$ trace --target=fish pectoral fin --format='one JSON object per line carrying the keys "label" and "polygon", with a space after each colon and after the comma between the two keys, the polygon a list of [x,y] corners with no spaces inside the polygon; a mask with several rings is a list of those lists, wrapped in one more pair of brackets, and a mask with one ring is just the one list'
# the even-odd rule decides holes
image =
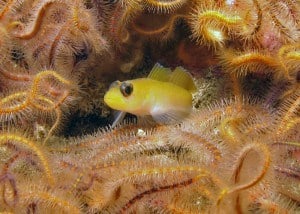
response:
{"label": "fish pectoral fin", "polygon": [[181,122],[186,118],[187,118],[190,113],[190,111],[185,111],[173,110],[175,111],[170,111],[166,113],[156,114],[152,114],[153,119],[158,123],[161,124],[177,124]]}
{"label": "fish pectoral fin", "polygon": [[169,81],[169,78],[171,74],[171,69],[163,67],[163,66],[158,63],[156,63],[150,72],[148,76],[148,78],[160,81],[165,82]]}
{"label": "fish pectoral fin", "polygon": [[193,93],[194,92],[196,92],[197,88],[191,75],[182,67],[176,67],[172,73],[170,74],[169,81],[170,82],[183,88]]}
{"label": "fish pectoral fin", "polygon": [[115,127],[122,122],[126,115],[126,112],[122,111],[120,111],[114,110],[112,114],[113,114],[113,118],[114,120],[111,126],[111,128],[114,128]]}
{"label": "fish pectoral fin", "polygon": [[144,115],[146,116],[137,116],[137,124],[141,126],[153,126],[157,125],[156,121],[151,117],[153,116],[148,115]]}

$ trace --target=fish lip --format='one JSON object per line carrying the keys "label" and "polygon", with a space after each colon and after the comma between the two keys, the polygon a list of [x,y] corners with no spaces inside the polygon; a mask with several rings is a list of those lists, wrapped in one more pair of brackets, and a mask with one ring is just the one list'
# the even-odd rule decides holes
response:
{"label": "fish lip", "polygon": [[115,106],[116,100],[117,99],[115,99],[110,96],[106,94],[104,97],[104,103],[109,107],[112,109],[117,109],[113,106]]}
{"label": "fish lip", "polygon": [[106,96],[104,96],[104,103],[109,106],[110,106],[111,103],[113,99],[110,98]]}

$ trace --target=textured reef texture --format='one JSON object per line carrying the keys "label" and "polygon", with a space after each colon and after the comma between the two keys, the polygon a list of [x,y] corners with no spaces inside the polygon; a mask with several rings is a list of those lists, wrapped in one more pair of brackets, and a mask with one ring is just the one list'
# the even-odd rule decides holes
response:
{"label": "textured reef texture", "polygon": [[[9,213],[300,213],[300,0],[97,0],[0,0],[0,212]],[[127,122],[113,129],[108,128],[111,121],[110,110],[103,104],[103,95],[112,81],[128,79],[145,76],[156,62],[168,67],[184,66],[191,74],[197,83],[198,91],[194,96],[194,113],[179,125],[146,126],[135,122]]]}

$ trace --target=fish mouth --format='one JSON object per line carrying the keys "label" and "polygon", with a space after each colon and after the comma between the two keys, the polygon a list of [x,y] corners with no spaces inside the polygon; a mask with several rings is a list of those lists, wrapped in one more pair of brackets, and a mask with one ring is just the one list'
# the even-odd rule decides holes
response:
{"label": "fish mouth", "polygon": [[110,107],[111,107],[111,105],[115,102],[113,100],[115,99],[111,99],[108,95],[109,94],[105,94],[104,99],[104,103]]}
{"label": "fish mouth", "polygon": [[120,102],[119,99],[114,98],[114,97],[109,94],[105,94],[104,99],[104,103],[111,108],[115,110],[120,110],[118,109],[119,103],[117,102]]}

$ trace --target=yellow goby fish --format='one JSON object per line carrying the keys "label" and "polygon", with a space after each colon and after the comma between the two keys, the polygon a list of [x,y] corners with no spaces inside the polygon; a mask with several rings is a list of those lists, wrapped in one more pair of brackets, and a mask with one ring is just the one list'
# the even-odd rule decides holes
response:
{"label": "yellow goby fish", "polygon": [[[112,109],[133,114],[139,116],[151,116],[158,124],[166,124],[179,122],[190,114],[192,107],[192,92],[196,91],[196,87],[192,78],[182,67],[175,68],[173,72],[168,68],[166,68],[157,63],[153,68],[147,78],[140,78],[132,80],[128,80],[123,82],[117,81],[111,84],[109,89],[104,96],[104,102]],[[121,114],[118,119],[114,122],[113,127],[121,120],[122,120],[125,114]]]}

